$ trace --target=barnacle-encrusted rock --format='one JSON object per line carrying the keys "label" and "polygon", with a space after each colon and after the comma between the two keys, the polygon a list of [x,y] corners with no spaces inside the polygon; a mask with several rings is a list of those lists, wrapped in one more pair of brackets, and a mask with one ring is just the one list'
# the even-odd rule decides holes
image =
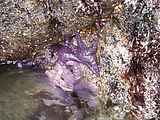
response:
{"label": "barnacle-encrusted rock", "polygon": [[[59,30],[60,26],[61,26],[59,21],[51,14],[52,12],[49,6],[54,3],[49,3],[46,1],[43,2],[38,0],[15,0],[4,0],[0,1],[0,32],[0,61],[15,60],[21,60],[29,58],[34,58],[43,54],[44,49],[50,44],[57,43],[59,43],[61,37],[61,33]],[[54,35],[54,39],[53,41],[53,37]]]}

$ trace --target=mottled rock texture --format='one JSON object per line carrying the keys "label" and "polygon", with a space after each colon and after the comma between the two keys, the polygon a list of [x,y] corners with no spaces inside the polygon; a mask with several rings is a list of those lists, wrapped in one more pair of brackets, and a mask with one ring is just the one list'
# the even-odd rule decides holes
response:
{"label": "mottled rock texture", "polygon": [[94,35],[97,35],[99,40],[98,49],[96,55],[99,59],[100,75],[98,78],[89,71],[85,66],[81,66],[84,74],[84,78],[98,86],[100,90],[96,98],[102,103],[99,114],[92,119],[108,118],[117,120],[132,119],[138,120],[153,119],[158,119],[159,109],[159,101],[158,97],[159,93],[158,79],[159,69],[159,62],[160,18],[160,6],[158,0],[100,0],[102,1],[94,0],[18,0],[1,0],[0,5],[0,61],[15,60],[20,60],[28,58],[37,58],[44,54],[45,49],[52,44],[61,42],[63,45],[63,35],[69,32],[74,31],[80,33],[85,44],[88,45],[93,42]]}
{"label": "mottled rock texture", "polygon": [[110,6],[122,0],[110,1],[106,1],[104,0],[99,2],[95,1],[85,0],[87,1],[75,0],[1,0],[0,3],[0,57],[0,61],[15,60],[20,60],[28,58],[34,58],[43,54],[44,49],[48,46],[52,44],[61,42],[62,38],[62,34],[64,34],[69,31],[74,30],[76,31],[90,28],[95,27],[95,24],[99,24],[101,20],[102,9],[105,13],[110,14],[114,7]]}
{"label": "mottled rock texture", "polygon": [[28,58],[33,58],[37,56],[42,55],[43,51],[48,45],[62,41],[61,40],[61,32],[58,27],[62,25],[61,24],[52,14],[52,10],[50,8],[50,4],[54,4],[47,1],[44,2],[39,0],[5,0],[0,3],[0,34],[0,52],[0,61],[13,60],[20,60]]}

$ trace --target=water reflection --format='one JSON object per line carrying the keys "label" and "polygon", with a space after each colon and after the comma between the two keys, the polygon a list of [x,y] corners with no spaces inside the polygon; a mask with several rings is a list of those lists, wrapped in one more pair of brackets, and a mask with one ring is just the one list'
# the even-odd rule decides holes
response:
{"label": "water reflection", "polygon": [[69,113],[65,113],[64,107],[56,106],[48,107],[44,106],[44,105],[41,98],[44,97],[42,92],[47,86],[47,76],[45,76],[44,71],[30,70],[19,70],[6,66],[0,66],[0,120],[54,120],[64,120],[65,116],[66,120],[69,115]]}

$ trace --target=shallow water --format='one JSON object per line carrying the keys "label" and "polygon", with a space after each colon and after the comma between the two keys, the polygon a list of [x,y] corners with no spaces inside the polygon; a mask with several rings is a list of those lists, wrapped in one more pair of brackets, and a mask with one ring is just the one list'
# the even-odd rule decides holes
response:
{"label": "shallow water", "polygon": [[40,96],[40,91],[42,91],[47,83],[46,76],[45,76],[43,71],[27,70],[19,70],[6,66],[0,66],[0,120],[44,120],[48,120],[52,119],[56,117],[57,119],[58,120],[63,120],[62,116],[59,114],[65,114],[64,112],[64,108],[62,107],[56,106],[49,108],[45,107],[42,103]]}
{"label": "shallow water", "polygon": [[0,120],[26,120],[33,114],[37,104],[35,100],[31,95],[37,92],[38,92],[37,87],[36,81],[30,79],[32,75],[33,74],[29,71],[27,70],[19,70],[15,69],[5,66],[1,66],[0,69]]}
{"label": "shallow water", "polygon": [[[0,66],[0,120],[75,120],[72,115],[73,115],[69,109],[68,110],[70,111],[66,111],[66,108],[61,106],[54,105],[49,107],[45,106],[42,99],[46,97],[44,93],[44,89],[45,89],[49,86],[47,78],[48,79],[43,70],[19,70],[11,67],[5,66]],[[100,112],[93,112],[85,114],[85,120],[111,120],[107,114],[101,108]]]}

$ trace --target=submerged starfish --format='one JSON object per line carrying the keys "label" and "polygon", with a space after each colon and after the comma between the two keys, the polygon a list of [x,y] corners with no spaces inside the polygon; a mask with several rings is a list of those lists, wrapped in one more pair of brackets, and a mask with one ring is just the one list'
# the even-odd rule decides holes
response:
{"label": "submerged starfish", "polygon": [[94,43],[88,47],[85,44],[81,39],[80,35],[77,33],[76,35],[77,45],[74,45],[72,42],[72,33],[69,33],[65,35],[65,43],[61,48],[57,50],[58,56],[59,61],[60,61],[65,64],[69,61],[73,61],[86,65],[95,75],[100,76],[100,72],[97,64],[97,59],[95,55],[92,55],[96,52],[98,44],[98,39],[96,38],[94,39]]}
{"label": "submerged starfish", "polygon": [[[95,101],[94,96],[98,91],[97,87],[93,84],[89,82],[82,79],[82,75],[81,70],[79,63],[73,61],[69,61],[67,64],[68,66],[68,64],[72,65],[73,68],[72,71],[68,69],[67,70],[67,66],[58,62],[56,64],[53,69],[50,69],[45,72],[48,77],[50,78],[49,81],[53,88],[57,88],[55,92],[54,89],[46,89],[47,92],[53,94],[58,95],[59,100],[47,100],[46,102],[52,101],[54,103],[52,104],[62,105],[63,102],[63,105],[68,105],[69,103],[73,104],[73,100],[72,99],[71,94],[74,93],[80,98],[81,98],[85,101],[86,101],[89,106],[92,107],[95,105],[94,102]],[[57,89],[61,89],[61,91],[57,91]],[[63,94],[66,93],[68,94]],[[44,101],[45,103],[45,100]]]}

